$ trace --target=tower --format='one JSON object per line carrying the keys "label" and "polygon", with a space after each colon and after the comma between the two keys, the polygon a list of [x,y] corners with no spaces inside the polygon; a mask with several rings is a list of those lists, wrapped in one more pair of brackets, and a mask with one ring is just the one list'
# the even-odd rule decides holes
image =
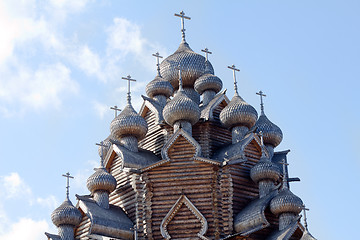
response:
{"label": "tower", "polygon": [[[131,105],[130,82],[136,81],[129,76],[122,78],[128,81],[127,106],[111,121],[109,137],[100,145],[101,165],[88,180],[88,185],[91,195],[77,196],[78,202],[77,207],[81,214],[81,220],[74,233],[74,239],[273,239],[301,239],[308,230],[300,223],[303,201],[290,191],[287,165],[287,155],[289,151],[275,151],[283,137],[281,129],[270,121],[264,113],[263,99],[265,95],[261,90],[258,94],[261,98],[261,114],[259,118],[256,110],[239,95],[236,74],[240,70],[234,65],[227,67],[233,71],[233,76],[235,94],[230,101],[226,95],[226,90],[221,91],[223,80],[214,75],[214,69],[208,58],[209,50],[204,48],[205,57],[193,51],[185,39],[184,19],[192,19],[182,12],[174,15],[181,18],[181,41],[177,50],[160,63],[160,53],[153,54],[157,59],[157,75],[146,87],[147,96],[143,96],[143,105],[138,113]],[[48,239],[63,239],[58,235],[48,235]]]}

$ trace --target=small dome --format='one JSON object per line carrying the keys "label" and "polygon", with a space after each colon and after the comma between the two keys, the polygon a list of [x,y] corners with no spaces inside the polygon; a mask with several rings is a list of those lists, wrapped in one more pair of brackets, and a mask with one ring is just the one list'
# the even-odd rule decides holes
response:
{"label": "small dome", "polygon": [[195,81],[194,85],[194,89],[200,94],[207,90],[211,90],[217,93],[221,90],[223,85],[221,79],[214,75],[214,73],[211,73],[209,66],[210,65],[209,61],[206,61],[205,63],[206,67],[205,74],[200,77]]}
{"label": "small dome", "polygon": [[105,147],[99,146],[98,149],[98,153],[101,158],[102,154],[102,150],[103,152],[103,158],[104,156],[104,159],[107,154],[112,144],[110,140],[114,139],[113,138],[110,134],[103,142],[103,145],[105,145]]}
{"label": "small dome", "polygon": [[252,180],[256,183],[257,183],[263,180],[270,180],[274,182],[278,181],[280,177],[281,173],[280,168],[275,164],[269,160],[264,157],[262,157],[259,162],[252,167],[250,171],[250,176]]}
{"label": "small dome", "polygon": [[104,167],[103,167],[95,169],[97,170],[92,174],[87,180],[87,187],[92,193],[98,190],[106,191],[110,193],[116,188],[116,179],[109,173],[108,173]]}
{"label": "small dome", "polygon": [[[187,42],[181,42],[179,47],[174,54],[171,55],[164,59],[160,65],[161,72],[161,76],[166,80],[170,82],[175,89],[179,88],[178,87],[178,79],[179,77],[177,68],[175,67],[182,66],[183,71],[182,74],[183,83],[183,87],[191,86],[192,87],[195,81],[201,76],[205,73],[205,57],[201,55],[194,52],[189,46]],[[209,69],[210,67],[210,73],[214,74],[213,68],[210,63]]]}
{"label": "small dome", "polygon": [[146,122],[143,117],[140,116],[134,109],[131,104],[127,104],[126,106],[120,114],[115,118],[113,120],[110,125],[110,127],[111,135],[115,137],[116,138],[120,138],[124,136],[130,136],[128,135],[134,136],[139,140],[143,139],[145,136],[147,132],[148,127]]}
{"label": "small dome", "polygon": [[75,227],[79,225],[82,219],[82,216],[80,211],[75,207],[73,205],[70,200],[67,197],[66,200],[57,208],[52,212],[51,217],[53,224],[58,227],[61,225],[71,225]]}
{"label": "small dome", "polygon": [[[279,194],[272,199],[270,203],[270,209],[273,214],[278,215],[284,213],[291,213],[298,214],[302,211],[303,203],[301,199],[295,195],[286,187],[281,190],[280,190]],[[283,183],[286,184],[288,183]]]}
{"label": "small dome", "polygon": [[257,119],[257,111],[251,105],[247,103],[237,94],[235,94],[235,95],[227,106],[221,111],[220,116],[220,120],[225,127],[230,128],[237,126],[241,126],[240,125],[248,127],[250,129],[255,123]]}
{"label": "small dome", "polygon": [[175,95],[173,99],[165,105],[164,109],[163,110],[163,116],[165,120],[169,125],[173,126],[173,124],[177,121],[182,120],[190,122],[193,126],[199,120],[200,116],[200,110],[198,105],[186,95],[182,89],[180,89]]}
{"label": "small dome", "polygon": [[169,81],[164,80],[161,76],[157,75],[154,80],[153,80],[147,84],[146,89],[146,94],[151,98],[152,98],[157,95],[163,95],[167,97],[168,98],[172,95],[174,90],[172,86]]}
{"label": "small dome", "polygon": [[257,128],[257,132],[262,132],[263,134],[263,138],[264,144],[268,145],[268,144],[273,146],[274,147],[278,146],[281,142],[283,138],[283,135],[281,129],[276,125],[270,121],[264,113],[262,113],[259,118],[255,124]]}

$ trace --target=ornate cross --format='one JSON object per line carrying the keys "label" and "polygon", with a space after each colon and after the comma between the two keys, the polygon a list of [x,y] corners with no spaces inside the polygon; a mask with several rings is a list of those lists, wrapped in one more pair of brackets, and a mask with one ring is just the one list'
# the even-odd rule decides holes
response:
{"label": "ornate cross", "polygon": [[181,73],[182,69],[181,69],[180,65],[174,68],[178,70],[179,70],[179,90],[178,91],[182,90],[182,83],[183,85],[182,80]]}
{"label": "ornate cross", "polygon": [[120,109],[115,105],[114,107],[110,107],[110,109],[115,111],[115,119],[117,116],[117,111],[121,111],[121,109]]}
{"label": "ornate cross", "polygon": [[200,51],[205,52],[206,61],[208,61],[208,54],[212,54],[212,52],[210,52],[208,48],[204,48],[206,49],[203,49]]}
{"label": "ornate cross", "polygon": [[304,213],[304,223],[306,230],[308,227],[307,222],[306,211],[310,211],[308,210],[310,209],[306,208],[305,203],[302,208]]}
{"label": "ornate cross", "polygon": [[182,38],[185,43],[185,32],[184,23],[184,19],[191,20],[191,18],[187,16],[184,15],[186,14],[182,11],[181,10],[180,14],[176,14],[176,13],[173,15],[181,18],[181,26]]}
{"label": "ornate cross", "polygon": [[131,76],[129,75],[126,77],[122,77],[122,79],[128,81],[128,91],[127,96],[128,94],[127,99],[127,101],[130,106],[131,102],[131,97],[130,93],[131,95],[130,87],[130,83],[131,81],[136,82],[136,81],[135,79],[131,79]]}
{"label": "ornate cross", "polygon": [[263,101],[263,97],[267,97],[266,96],[261,90],[257,93],[255,94],[260,95],[261,103],[261,111],[263,115],[264,113],[264,108]]}
{"label": "ornate cross", "polygon": [[104,167],[103,162],[104,159],[102,158],[104,157],[103,154],[103,148],[108,146],[104,145],[104,143],[102,140],[100,143],[96,143],[96,145],[101,147],[101,157],[100,155],[101,159],[101,167]]}
{"label": "ornate cross", "polygon": [[72,180],[74,177],[70,175],[70,174],[68,171],[67,173],[62,175],[63,176],[67,178],[67,183],[66,190],[67,188],[66,194],[68,200],[69,198],[69,187],[70,189],[69,181],[70,177]]}
{"label": "ornate cross", "polygon": [[232,66],[228,66],[229,69],[233,70],[234,86],[235,94],[238,95],[237,84],[236,80],[236,76],[235,72],[238,71],[240,71],[240,69],[237,69],[234,64]]}
{"label": "ornate cross", "polygon": [[159,52],[157,52],[154,54],[151,55],[157,58],[157,67],[158,73],[160,76],[160,66],[159,59],[164,57],[160,56]]}

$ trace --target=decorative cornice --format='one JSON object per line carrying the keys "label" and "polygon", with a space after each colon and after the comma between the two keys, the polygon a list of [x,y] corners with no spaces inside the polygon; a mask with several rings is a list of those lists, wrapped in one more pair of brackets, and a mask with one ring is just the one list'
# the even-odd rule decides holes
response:
{"label": "decorative cornice", "polygon": [[182,205],[185,204],[188,208],[196,217],[200,222],[201,224],[201,228],[198,234],[197,234],[199,238],[203,239],[207,239],[204,235],[206,232],[208,228],[208,224],[206,219],[201,213],[194,205],[185,195],[181,195],[177,201],[170,210],[164,218],[161,223],[160,226],[161,233],[163,237],[167,240],[171,239],[171,237],[168,232],[167,230],[167,226],[178,212]]}

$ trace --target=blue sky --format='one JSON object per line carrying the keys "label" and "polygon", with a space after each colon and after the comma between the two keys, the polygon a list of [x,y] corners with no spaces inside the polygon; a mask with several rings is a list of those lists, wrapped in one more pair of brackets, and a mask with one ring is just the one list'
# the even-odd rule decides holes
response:
{"label": "blue sky", "polygon": [[60,175],[68,171],[76,177],[71,183],[71,200],[75,203],[74,193],[87,194],[85,182],[99,161],[95,144],[108,136],[110,123],[114,114],[108,107],[115,105],[124,108],[126,96],[126,83],[120,77],[129,75],[138,80],[132,87],[133,104],[138,110],[142,103],[140,95],[145,93],[145,86],[156,74],[155,59],[150,55],[158,51],[165,57],[176,50],[181,39],[180,20],[172,15],[182,10],[193,19],[185,23],[187,41],[197,53],[207,46],[213,53],[209,58],[215,69],[215,74],[221,78],[229,96],[233,96],[232,72],[225,67],[234,64],[242,70],[237,76],[240,95],[260,112],[257,91],[262,90],[266,93],[265,110],[268,117],[282,129],[285,138],[276,150],[292,149],[288,156],[290,176],[301,178],[301,183],[292,183],[291,188],[311,209],[308,215],[309,229],[318,239],[356,239],[357,230],[354,226],[358,218],[356,210],[360,196],[359,177],[360,115],[358,109],[360,50],[359,22],[360,3],[356,1],[149,1],[40,0],[18,1],[0,0],[0,164],[0,239],[45,239],[44,231],[56,232],[49,215],[65,198],[65,179]]}

